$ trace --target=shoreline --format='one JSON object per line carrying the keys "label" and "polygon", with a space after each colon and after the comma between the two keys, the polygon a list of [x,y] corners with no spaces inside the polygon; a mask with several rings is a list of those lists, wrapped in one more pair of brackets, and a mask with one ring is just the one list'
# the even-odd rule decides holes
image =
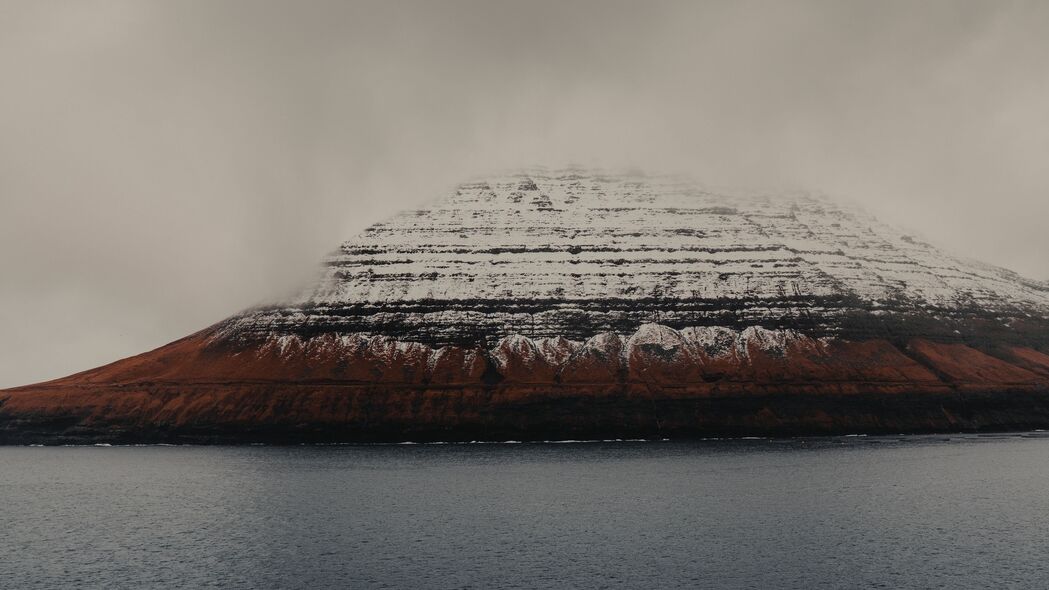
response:
{"label": "shoreline", "polygon": [[948,442],[954,440],[987,440],[1023,438],[1030,439],[1049,439],[1049,430],[1045,429],[1006,431],[969,431],[875,434],[859,433],[836,435],[808,435],[785,437],[760,437],[754,436],[730,437],[624,439],[504,440],[364,442],[294,443],[252,442],[228,443],[122,443],[0,444],[0,448],[182,448],[246,448],[255,447],[288,448],[306,447],[313,448],[340,447],[361,448],[411,446],[425,447],[446,446],[520,446],[635,444],[687,444],[760,442],[809,442],[820,443],[833,441],[866,442],[903,442],[909,440],[932,439]]}

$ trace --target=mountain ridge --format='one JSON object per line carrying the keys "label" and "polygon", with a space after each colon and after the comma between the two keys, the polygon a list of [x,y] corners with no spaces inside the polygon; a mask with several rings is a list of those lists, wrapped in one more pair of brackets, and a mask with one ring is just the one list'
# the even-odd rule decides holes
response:
{"label": "mountain ridge", "polygon": [[254,308],[156,350],[53,381],[0,391],[0,442],[329,442],[782,435],[1040,428],[1049,425],[1049,286],[1000,268],[957,258],[852,208],[803,194],[787,197],[710,191],[676,178],[599,174],[569,170],[504,176],[463,184],[450,195],[372,226],[327,257],[318,283],[285,303]]}

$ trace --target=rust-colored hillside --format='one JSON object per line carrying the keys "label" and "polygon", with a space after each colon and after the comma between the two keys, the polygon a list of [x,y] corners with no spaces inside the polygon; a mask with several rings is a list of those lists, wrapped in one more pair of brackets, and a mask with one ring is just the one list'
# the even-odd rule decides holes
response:
{"label": "rust-colored hillside", "polygon": [[52,382],[0,392],[0,442],[287,442],[674,437],[914,432],[1037,428],[1049,423],[1049,355],[1029,347],[1010,347],[992,355],[962,344],[915,339],[902,349],[884,340],[822,341],[801,336],[754,330],[738,335],[726,350],[703,349],[693,332],[649,324],[627,339],[605,333],[585,342],[508,338],[490,350],[404,344],[384,337],[285,339],[248,347],[233,345],[204,332],[138,356]]}

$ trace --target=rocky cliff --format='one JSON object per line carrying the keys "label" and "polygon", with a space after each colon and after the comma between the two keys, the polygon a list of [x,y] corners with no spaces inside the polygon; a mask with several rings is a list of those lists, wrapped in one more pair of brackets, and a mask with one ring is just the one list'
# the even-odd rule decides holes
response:
{"label": "rocky cliff", "polygon": [[675,179],[605,175],[571,170],[520,174],[468,183],[422,210],[405,212],[345,243],[325,261],[320,281],[290,302],[249,311],[155,351],[55,381],[0,392],[0,442],[461,440],[801,434],[1036,428],[1049,425],[1049,286],[1006,270],[956,258],[856,210],[813,195],[729,194]]}

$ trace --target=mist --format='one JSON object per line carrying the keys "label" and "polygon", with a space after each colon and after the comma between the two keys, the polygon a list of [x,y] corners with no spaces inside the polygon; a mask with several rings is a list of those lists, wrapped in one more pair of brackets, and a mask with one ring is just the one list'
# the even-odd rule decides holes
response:
{"label": "mist", "polygon": [[1039,2],[496,2],[92,1],[0,2],[0,326],[0,388],[57,377],[162,345],[252,305],[280,299],[310,280],[321,257],[360,230],[398,210],[416,206],[477,175],[532,165],[580,165],[687,174],[714,185],[806,188],[848,199],[956,254],[1011,268],[1034,279],[1049,279],[1049,3]]}

